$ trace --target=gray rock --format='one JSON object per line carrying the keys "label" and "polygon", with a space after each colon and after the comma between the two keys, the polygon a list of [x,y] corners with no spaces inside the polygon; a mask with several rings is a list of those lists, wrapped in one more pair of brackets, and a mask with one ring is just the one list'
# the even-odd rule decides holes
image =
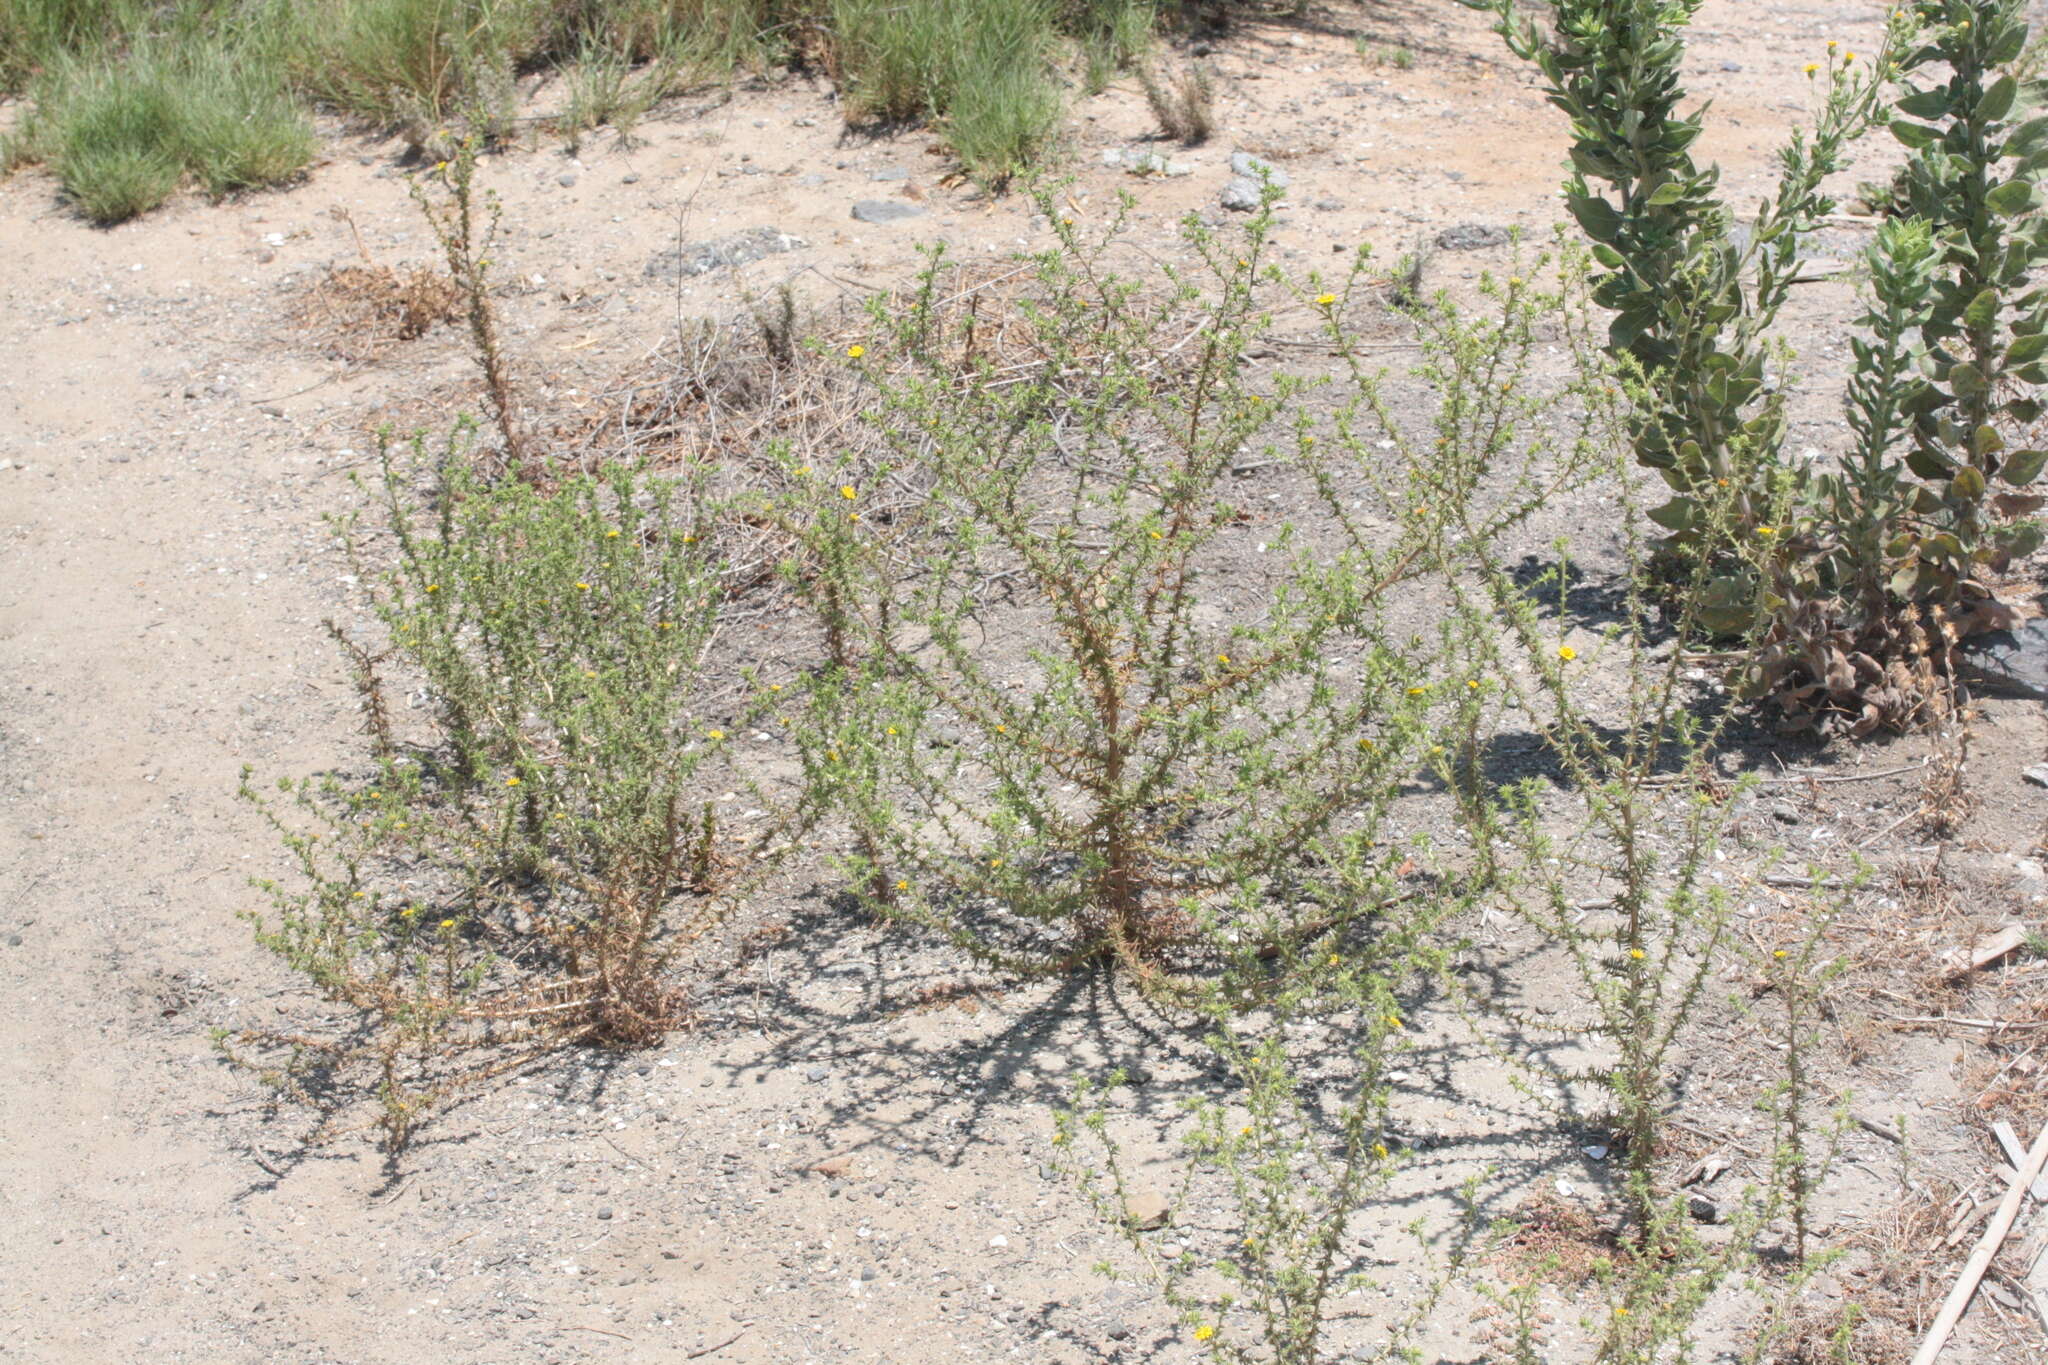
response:
{"label": "gray rock", "polygon": [[909,180],[909,172],[907,168],[901,167],[885,167],[870,172],[869,180],[876,182],[900,182]]}
{"label": "gray rock", "polygon": [[821,1066],[815,1066],[808,1069],[806,1073],[808,1080],[814,1083],[826,1080],[830,1074],[828,1068]]}
{"label": "gray rock", "polygon": [[614,1210],[609,1207],[605,1207],[596,1210],[596,1219],[603,1221],[609,1221],[613,1219],[614,1215]]}
{"label": "gray rock", "polygon": [[1134,150],[1121,154],[1120,163],[1129,174],[1143,176],[1157,176],[1177,178],[1192,174],[1194,168],[1187,163],[1175,161],[1156,151],[1143,151]]}
{"label": "gray rock", "polygon": [[1716,1201],[1704,1195],[1695,1193],[1688,1197],[1687,1205],[1690,1216],[1696,1221],[1707,1224],[1717,1224],[1722,1221],[1722,1210]]}
{"label": "gray rock", "polygon": [[670,278],[699,276],[715,270],[749,263],[773,255],[800,249],[808,245],[804,240],[769,227],[756,227],[722,238],[688,244],[656,255],[645,268],[648,276]]}
{"label": "gray rock", "polygon": [[884,224],[920,216],[927,211],[919,205],[893,200],[861,200],[852,207],[851,216],[857,221],[873,224]]}
{"label": "gray rock", "polygon": [[799,177],[797,182],[800,187],[811,188],[823,185],[827,178],[824,174],[817,172],[811,172]]}
{"label": "gray rock", "polygon": [[565,172],[557,177],[557,183],[565,188],[573,187],[577,182],[577,176],[572,172]]}
{"label": "gray rock", "polygon": [[1291,182],[1286,172],[1264,159],[1242,151],[1236,151],[1230,157],[1230,165],[1233,176],[1245,178],[1257,183],[1263,178],[1269,179],[1274,186],[1283,190],[1288,188]]}
{"label": "gray rock", "polygon": [[1132,1334],[1132,1327],[1127,1323],[1119,1319],[1110,1322],[1105,1329],[1106,1334],[1111,1340],[1122,1341],[1128,1339]]}
{"label": "gray rock", "polygon": [[2022,775],[2025,781],[2035,786],[2048,788],[2048,764],[2037,764],[2025,769]]}
{"label": "gray rock", "polygon": [[1958,661],[1967,678],[1974,683],[2036,699],[2048,699],[2048,620],[2035,618],[2011,630],[1987,632],[1967,638],[1958,648]]}
{"label": "gray rock", "polygon": [[1493,248],[1507,245],[1511,239],[1507,229],[1496,226],[1467,223],[1450,228],[1438,234],[1436,244],[1444,250],[1463,251]]}
{"label": "gray rock", "polygon": [[1318,211],[1329,212],[1342,210],[1344,206],[1342,201],[1331,198],[1325,198],[1314,201],[1313,208]]}
{"label": "gray rock", "polygon": [[1254,180],[1243,177],[1235,177],[1226,184],[1219,197],[1219,203],[1223,208],[1238,212],[1251,212],[1261,208],[1262,194],[1260,185]]}
{"label": "gray rock", "polygon": [[635,184],[640,182],[641,176],[636,172],[631,172],[622,177],[622,184]]}

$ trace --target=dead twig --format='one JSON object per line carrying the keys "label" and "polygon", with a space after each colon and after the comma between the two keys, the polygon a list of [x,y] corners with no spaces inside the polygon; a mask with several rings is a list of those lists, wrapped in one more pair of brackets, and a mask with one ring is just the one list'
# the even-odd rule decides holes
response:
{"label": "dead twig", "polygon": [[1910,1365],[1933,1365],[1968,1306],[1991,1261],[2010,1232],[2030,1186],[2048,1162],[2048,1125],[2044,1125],[1992,1218],[1913,1358]]}
{"label": "dead twig", "polygon": [[738,1330],[728,1337],[714,1344],[696,1349],[685,1353],[685,1359],[697,1359],[710,1355],[739,1340],[750,1328],[751,1324],[743,1324]]}

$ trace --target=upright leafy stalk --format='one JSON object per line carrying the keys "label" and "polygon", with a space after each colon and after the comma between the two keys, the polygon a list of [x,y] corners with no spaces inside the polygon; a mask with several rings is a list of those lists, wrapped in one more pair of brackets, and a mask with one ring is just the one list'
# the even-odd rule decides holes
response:
{"label": "upright leafy stalk", "polygon": [[[2022,56],[2028,35],[2021,0],[1923,0],[1912,9],[1926,38],[1903,57],[1898,69],[1910,82],[1890,128],[1914,152],[1903,181],[1908,209],[1930,225],[1941,253],[1932,307],[1920,329],[1926,347],[1925,380],[1914,384],[1906,404],[1913,415],[1913,447],[1906,462],[1933,490],[1918,509],[1943,520],[1942,530],[1921,540],[1901,587],[1918,596],[1934,589],[1953,599],[1982,563],[2000,564],[2039,545],[2041,532],[2030,523],[2001,527],[1999,514],[2033,510],[2039,498],[1994,495],[1995,482],[2022,489],[2039,478],[2048,450],[2009,448],[2013,434],[2034,424],[2042,409],[2031,388],[2048,380],[2048,295],[2028,278],[2048,257],[2048,221],[2031,212],[2041,204],[2040,173],[2048,163],[2048,116],[2024,117],[2040,106],[2043,83],[2004,70]],[[1947,77],[1922,89],[1910,85],[1911,74],[1933,70]]]}
{"label": "upright leafy stalk", "polygon": [[[1820,185],[1876,114],[1876,81],[1852,54],[1829,52],[1824,101],[1811,136],[1797,131],[1780,153],[1777,191],[1743,230],[1718,195],[1718,167],[1697,165],[1691,150],[1701,131],[1703,110],[1680,114],[1683,32],[1699,0],[1559,0],[1550,32],[1517,13],[1512,0],[1466,0],[1500,15],[1498,29],[1513,53],[1537,66],[1553,103],[1572,118],[1571,173],[1563,186],[1567,207],[1590,239],[1601,267],[1594,298],[1614,312],[1608,342],[1651,380],[1629,433],[1637,462],[1660,473],[1674,495],[1649,515],[1671,533],[1664,549],[1717,555],[1722,545],[1766,526],[1783,426],[1783,398],[1765,383],[1769,330],[1798,274],[1800,241],[1833,206]],[[1732,561],[1702,616],[1710,630],[1736,630],[1751,616],[1754,593]],[[1703,489],[1733,488],[1725,525],[1709,521]]]}

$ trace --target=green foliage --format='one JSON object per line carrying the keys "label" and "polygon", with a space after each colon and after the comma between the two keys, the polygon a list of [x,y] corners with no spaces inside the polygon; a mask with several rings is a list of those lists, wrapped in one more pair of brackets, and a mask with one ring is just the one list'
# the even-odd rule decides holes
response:
{"label": "green foliage", "polygon": [[[1285,984],[1249,1014],[1225,991],[1208,991],[1196,1006],[1204,1049],[1230,1083],[1231,1101],[1192,1101],[1184,1134],[1184,1168],[1166,1222],[1184,1221],[1199,1189],[1202,1207],[1228,1209],[1227,1240],[1217,1254],[1162,1257],[1157,1240],[1133,1216],[1133,1171],[1114,1124],[1121,1076],[1101,1088],[1082,1084],[1071,1108],[1060,1110],[1055,1142],[1085,1198],[1123,1232],[1143,1271],[1209,1359],[1230,1364],[1312,1365],[1325,1360],[1404,1359],[1410,1335],[1423,1325],[1461,1257],[1432,1268],[1421,1291],[1403,1289],[1405,1310],[1382,1329],[1372,1355],[1334,1354],[1325,1340],[1333,1301],[1378,1286],[1363,1266],[1350,1226],[1361,1210],[1384,1196],[1407,1155],[1389,1129],[1390,1072],[1397,1069],[1409,1041],[1400,993],[1441,969],[1439,926],[1452,901],[1406,897],[1401,915],[1351,951],[1284,964]],[[1270,975],[1253,950],[1237,948],[1231,969],[1249,980]],[[1418,1255],[1430,1257],[1429,1240],[1418,1237]]]}
{"label": "green foliage", "polygon": [[1048,71],[1056,12],[1052,0],[1019,0],[1012,4],[988,5],[972,0],[940,0],[905,6],[891,0],[831,0],[836,67],[845,83],[849,120],[898,121],[935,116],[968,171],[986,184],[1005,184],[1041,154],[1055,133],[1062,101]]}
{"label": "green foliage", "polygon": [[[1954,636],[1999,618],[1972,607],[1991,593],[1990,577],[2041,544],[2036,484],[2048,454],[2032,445],[2048,343],[2048,299],[2029,277],[2048,256],[2048,222],[2036,214],[2040,169],[2048,160],[2048,118],[2036,114],[2043,87],[2006,70],[2023,55],[2026,30],[2016,3],[1920,5],[1911,16],[1922,25],[1896,64],[1903,79],[1891,131],[1914,151],[1897,179],[1903,217],[1887,221],[1865,253],[1870,301],[1852,345],[1857,363],[1843,398],[1855,445],[1838,470],[1813,477],[1770,584],[1773,627],[1738,680],[1746,694],[1773,696],[1795,726],[1838,727],[1855,734],[1921,719],[1940,695],[1940,680]],[[1934,69],[1939,82],[1920,89],[1911,76]]]}
{"label": "green foliage", "polygon": [[[1940,252],[1930,307],[1919,323],[1925,379],[1909,386],[1901,402],[1913,419],[1909,465],[1935,499],[1919,507],[1940,529],[1920,538],[1899,569],[1901,596],[1923,599],[1939,586],[1950,601],[1985,564],[1998,565],[2038,547],[2042,536],[2036,524],[2003,525],[1999,510],[2038,506],[2037,498],[2001,499],[1999,487],[2022,490],[2039,479],[2048,451],[2011,445],[2041,414],[2032,390],[2048,380],[2048,296],[2029,278],[2048,258],[2048,220],[2039,215],[2041,170],[2048,165],[2048,117],[2039,113],[2045,86],[2005,71],[2022,55],[2028,34],[2020,0],[1927,0],[1912,9],[1926,32],[1897,65],[1906,87],[1890,129],[1913,152],[1905,180],[1907,209],[1930,225]],[[1911,79],[1918,72],[1936,72],[1937,81],[1921,89]]]}
{"label": "green foliage", "polygon": [[[507,139],[519,124],[515,78],[534,69],[561,67],[571,85],[568,106],[556,123],[570,142],[604,122],[626,132],[649,109],[687,83],[778,60],[820,60],[839,83],[850,121],[932,120],[971,177],[998,188],[1047,157],[1054,148],[1063,102],[1057,66],[1077,47],[1092,91],[1147,50],[1156,13],[1152,0],[939,0],[909,5],[890,0],[350,0],[307,6],[281,0],[0,0],[0,90],[28,90],[36,108],[30,123],[57,131],[11,139],[8,161],[49,160],[93,217],[109,221],[154,207],[188,170],[211,192],[280,181],[310,161],[309,107],[333,109],[442,157],[462,134]],[[107,88],[131,86],[139,75],[164,87],[110,114]],[[174,108],[150,114],[140,106],[166,99]]]}
{"label": "green foliage", "polygon": [[213,196],[289,180],[311,161],[316,147],[309,120],[270,81],[255,45],[225,50],[167,40],[148,42],[115,61],[65,57],[40,73],[34,86],[38,103],[11,153],[11,160],[45,159],[81,212],[96,223],[115,223],[157,206],[189,176]]}
{"label": "green foliage", "polygon": [[[260,940],[356,1016],[328,1035],[248,1034],[232,1041],[238,1052],[323,1109],[346,1108],[351,1069],[370,1067],[389,1141],[401,1146],[425,1109],[465,1085],[543,1050],[579,1040],[631,1047],[655,1041],[680,1018],[686,1002],[666,974],[669,957],[718,913],[719,831],[696,775],[721,752],[725,734],[698,714],[694,698],[718,600],[717,567],[704,545],[702,503],[690,486],[616,470],[540,488],[518,478],[489,482],[468,471],[451,444],[429,508],[408,494],[404,472],[386,458],[382,488],[391,567],[371,574],[368,539],[354,521],[343,527],[354,558],[381,585],[371,594],[389,649],[351,648],[379,756],[373,778],[284,782],[282,804],[244,788],[269,814],[299,866],[296,885],[267,883],[273,913],[257,919]],[[426,742],[410,746],[391,727],[379,671],[395,658],[402,678],[421,686],[432,710]],[[306,1066],[325,1069],[334,1095],[307,1090]]]}
{"label": "green foliage", "polygon": [[[1516,14],[1512,0],[1467,0],[1499,14],[1499,29],[1513,54],[1536,65],[1551,101],[1572,119],[1571,175],[1564,184],[1565,201],[1604,270],[1594,296],[1614,313],[1609,344],[1650,380],[1631,432],[1637,460],[1660,474],[1674,495],[1651,516],[1670,533],[1669,548],[1713,554],[1767,524],[1783,427],[1783,396],[1764,383],[1770,329],[1798,273],[1800,242],[1834,206],[1821,185],[1879,110],[1877,80],[1847,52],[1825,63],[1824,99],[1811,138],[1797,131],[1779,154],[1779,185],[1741,241],[1718,190],[1718,167],[1697,165],[1691,151],[1702,129],[1703,111],[1680,113],[1684,30],[1697,0],[1564,0],[1550,32]],[[1745,627],[1755,592],[1729,565],[1701,622],[1712,631]],[[1725,525],[1716,525],[1705,514],[1709,490],[1736,489]]]}
{"label": "green foliage", "polygon": [[[1357,884],[1368,827],[1418,743],[1435,683],[1426,648],[1388,633],[1381,598],[1412,558],[1402,547],[1355,546],[1334,558],[1287,523],[1263,530],[1253,550],[1230,484],[1245,450],[1272,438],[1307,449],[1293,382],[1255,392],[1240,363],[1263,329],[1258,294],[1264,227],[1239,249],[1189,225],[1206,278],[1174,277],[1164,295],[1146,296],[1064,228],[1060,247],[1037,259],[1035,288],[1008,335],[1037,359],[1019,371],[979,353],[940,309],[941,256],[906,307],[875,317],[876,340],[860,349],[902,477],[921,492],[915,509],[886,528],[855,520],[861,490],[848,483],[805,532],[810,564],[846,580],[833,594],[868,675],[862,687],[831,686],[843,709],[803,736],[813,768],[848,767],[839,784],[859,826],[883,842],[878,861],[853,860],[853,883],[902,887],[877,910],[934,926],[975,951],[1024,970],[1114,958],[1151,980],[1161,961],[1211,919],[1269,947],[1333,931],[1370,910]],[[1273,588],[1255,607],[1218,596],[1210,584],[1228,557],[1252,553],[1272,566]],[[1016,625],[992,640],[982,623],[999,595],[1013,603]]]}

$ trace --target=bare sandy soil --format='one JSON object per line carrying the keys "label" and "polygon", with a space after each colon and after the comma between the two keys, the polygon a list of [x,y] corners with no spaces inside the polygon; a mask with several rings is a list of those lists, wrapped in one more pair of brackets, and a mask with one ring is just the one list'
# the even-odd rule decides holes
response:
{"label": "bare sandy soil", "polygon": [[[1175,1027],[1101,980],[993,985],[944,1008],[918,1008],[919,988],[963,973],[941,950],[844,921],[802,876],[756,922],[790,929],[708,989],[699,1026],[646,1054],[561,1056],[444,1116],[396,1167],[361,1135],[305,1149],[302,1123],[216,1055],[206,1030],[279,1018],[304,1003],[303,986],[249,941],[250,878],[281,870],[275,842],[234,796],[238,772],[311,773],[361,755],[356,698],[319,622],[361,609],[323,518],[350,507],[381,416],[439,424],[473,395],[470,365],[453,328],[349,365],[295,311],[330,266],[432,259],[394,147],[343,137],[300,187],[214,206],[192,199],[110,232],[84,227],[37,172],[0,183],[0,1215],[0,1357],[30,1361],[1195,1361],[1199,1350],[1146,1288],[1090,1273],[1123,1247],[1050,1168],[1051,1108],[1078,1075],[1125,1063],[1149,1073],[1120,1120],[1143,1153],[1163,1152],[1182,1099],[1216,1084]],[[825,302],[903,280],[926,240],[992,259],[1048,240],[1025,196],[986,198],[954,180],[928,135],[844,136],[828,87],[780,79],[675,105],[624,142],[602,133],[571,157],[549,142],[487,158],[483,178],[504,200],[503,312],[535,406],[572,414],[692,317],[728,315],[782,280]],[[1395,255],[1463,224],[1548,232],[1565,128],[1473,14],[1405,0],[1227,36],[1214,53],[1225,132],[1206,148],[1164,150],[1190,174],[1137,179],[1103,160],[1151,127],[1133,88],[1073,101],[1065,207],[1098,220],[1119,190],[1137,196],[1133,234],[1168,252],[1179,216],[1215,207],[1235,147],[1272,157],[1293,180],[1278,237],[1290,269],[1321,265],[1364,240]],[[2012,918],[2039,929],[2048,877],[2034,861],[2048,796],[2019,777],[2048,747],[2039,703],[1980,703],[1967,781],[1978,808],[1942,849],[1914,835],[1926,739],[1753,754],[1782,780],[1763,795],[1753,841],[1812,857],[1860,847],[1881,871],[1843,932],[1857,961],[1911,960]],[[2031,1044],[1978,1029],[1908,1029],[1899,1015],[2000,1016],[2042,996],[2037,960],[2003,967],[1931,1004],[1918,977],[1862,973],[1830,1031],[1831,1081],[1877,1129],[1907,1118],[1916,1185],[1956,1219],[1998,1190],[1981,1097],[2033,1128]],[[1526,1105],[1486,1057],[1426,1022],[1396,1109],[1422,1156],[1356,1232],[1387,1273],[1353,1305],[1343,1340],[1361,1349],[1423,1274],[1403,1223],[1448,1217],[1458,1181],[1480,1174],[1489,1211],[1510,1213],[1537,1190],[1596,1206],[1611,1183],[1595,1134]],[[1809,107],[1799,68],[1829,40],[1874,47],[1882,7],[1857,0],[1778,6],[1707,0],[1694,30],[1692,93],[1715,101],[1706,144],[1737,204],[1759,198],[1774,147]],[[1750,1101],[1766,1065],[1737,1041],[1689,1059],[1683,1124],[1742,1181],[1759,1175]],[[1906,1201],[1896,1145],[1854,1126],[1820,1206],[1828,1237],[1853,1245]],[[2042,1360],[2042,1329],[2009,1285],[1980,1300],[1946,1360]],[[648,268],[665,250],[762,226],[802,239],[793,252],[676,282]],[[1801,297],[1793,338],[1817,381],[1838,374],[1852,293],[1834,284]],[[1480,1297],[1456,1288],[1417,1341],[1427,1360],[1497,1359]],[[1555,1360],[1585,1359],[1575,1286],[1545,1288]],[[1958,1238],[1903,1292],[1906,1318],[1928,1316],[1969,1243]],[[1428,282],[1458,290],[1506,255],[1496,246],[1437,252]],[[1707,1314],[1710,1340],[1736,1350],[1761,1300],[1731,1290]],[[1867,1245],[1811,1290],[1820,1303],[1871,1295]],[[919,216],[873,225],[848,216],[861,199],[914,204]],[[1826,409],[1803,415],[1793,445],[1839,448]],[[1360,58],[1356,34],[1415,53],[1412,69]],[[1163,1234],[1199,1252],[1228,1229],[1192,1220]],[[1938,896],[1898,890],[1938,858]],[[1849,257],[1863,232],[1845,225],[1821,249]],[[1845,180],[1879,177],[1886,148]]]}

